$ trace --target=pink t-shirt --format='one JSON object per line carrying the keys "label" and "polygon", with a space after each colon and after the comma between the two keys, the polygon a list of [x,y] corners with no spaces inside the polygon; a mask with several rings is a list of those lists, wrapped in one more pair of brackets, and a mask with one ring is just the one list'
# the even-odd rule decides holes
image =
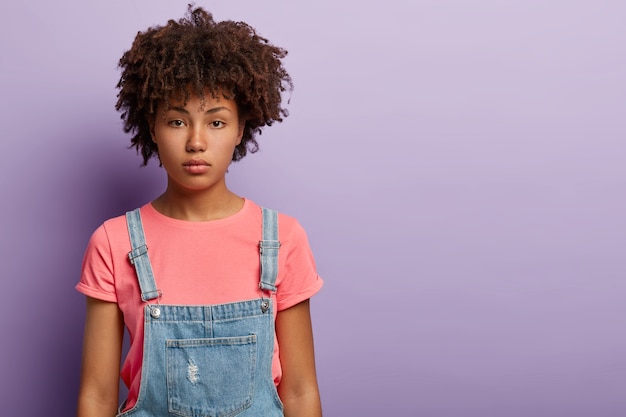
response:
{"label": "pink t-shirt", "polygon": [[[250,200],[245,200],[243,208],[231,217],[205,222],[192,222],[170,218],[159,213],[149,203],[141,207],[141,216],[156,284],[163,294],[159,303],[177,305],[209,305],[260,298],[258,241],[262,239],[262,219],[261,208]],[[130,336],[130,347],[122,367],[121,376],[130,391],[125,409],[134,406],[139,391],[143,350],[143,304],[135,271],[126,256],[131,249],[124,215],[106,221],[92,235],[84,256],[81,279],[75,288],[85,295],[102,300],[117,303],[124,315],[124,320]],[[322,280],[318,275],[305,231],[294,218],[279,213],[279,239],[281,243],[276,293],[272,296],[276,311],[284,310],[313,296],[322,287]],[[280,383],[281,375],[278,345],[275,341],[272,371],[275,384]]]}

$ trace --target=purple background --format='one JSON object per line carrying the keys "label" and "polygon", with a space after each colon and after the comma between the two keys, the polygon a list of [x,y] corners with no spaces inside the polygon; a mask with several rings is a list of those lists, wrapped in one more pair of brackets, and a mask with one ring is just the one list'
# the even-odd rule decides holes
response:
{"label": "purple background", "polygon": [[[313,304],[319,379],[326,416],[527,417],[626,416],[626,220],[626,116],[626,3],[621,1],[529,0],[478,1],[450,0],[359,2],[331,0],[303,2],[251,1],[197,2],[213,11],[217,19],[247,20],[263,35],[290,51],[286,64],[297,84],[289,106],[291,117],[262,134],[261,151],[232,166],[228,183],[237,193],[297,217],[306,228],[326,285]],[[1,144],[0,160],[2,301],[0,305],[2,416],[73,415],[79,374],[84,298],[72,289],[79,277],[81,257],[89,235],[105,219],[146,202],[163,190],[164,178],[156,163],[141,169],[114,109],[117,61],[138,30],[183,15],[187,1],[128,1],[40,0],[4,3],[0,18]]]}

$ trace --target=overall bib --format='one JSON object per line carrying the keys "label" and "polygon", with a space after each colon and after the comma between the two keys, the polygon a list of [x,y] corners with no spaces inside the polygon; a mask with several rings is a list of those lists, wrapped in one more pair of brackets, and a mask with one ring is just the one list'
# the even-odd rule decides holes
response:
{"label": "overall bib", "polygon": [[149,417],[173,416],[210,417],[239,416],[244,417],[283,417],[283,408],[272,377],[272,363],[275,338],[273,308],[269,293],[276,291],[276,277],[278,269],[278,214],[274,211],[263,208],[263,237],[259,242],[260,262],[260,299],[215,305],[196,306],[164,305],[159,304],[161,293],[156,285],[148,255],[139,209],[126,214],[132,249],[128,256],[136,271],[141,291],[141,298],[146,304],[144,308],[144,343],[141,382],[137,402],[134,407],[118,416]]}

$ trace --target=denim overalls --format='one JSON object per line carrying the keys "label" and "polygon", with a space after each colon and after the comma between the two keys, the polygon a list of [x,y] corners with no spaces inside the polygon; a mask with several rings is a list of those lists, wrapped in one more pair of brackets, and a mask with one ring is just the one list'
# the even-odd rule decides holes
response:
{"label": "denim overalls", "polygon": [[119,416],[150,417],[173,416],[208,417],[236,416],[247,417],[266,417],[283,416],[283,409],[272,378],[272,365],[275,335],[273,309],[269,293],[274,291],[278,266],[278,217],[275,211],[263,208],[263,236],[259,243],[260,259],[260,298],[255,300],[203,306],[162,305],[158,303],[162,294],[156,285],[148,255],[139,209],[126,214],[132,249],[128,256],[137,273],[144,307],[144,346],[140,389],[136,405]]}

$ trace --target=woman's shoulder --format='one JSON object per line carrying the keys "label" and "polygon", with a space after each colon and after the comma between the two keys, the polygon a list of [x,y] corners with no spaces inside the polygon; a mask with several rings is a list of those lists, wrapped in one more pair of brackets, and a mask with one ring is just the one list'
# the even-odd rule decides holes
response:
{"label": "woman's shoulder", "polygon": [[124,213],[117,216],[106,219],[100,227],[108,231],[118,231],[121,229],[125,231],[127,230],[126,221],[126,213],[135,210],[140,210],[142,217],[151,203],[147,203],[142,206],[135,209],[131,209]]}
{"label": "woman's shoulder", "polygon": [[[114,247],[121,243],[125,245],[128,241],[128,229],[126,221],[126,213],[114,217],[108,218],[99,225],[92,234],[90,241],[90,245],[99,245],[97,246],[105,245],[110,247]],[[139,208],[143,214],[144,209],[149,203]]]}
{"label": "woman's shoulder", "polygon": [[254,216],[260,224],[262,221],[262,210],[265,209],[276,211],[278,215],[279,231],[281,235],[285,234],[289,235],[293,233],[300,233],[303,229],[296,217],[291,215],[267,206],[261,206],[251,200],[246,200],[247,212],[248,216]]}
{"label": "woman's shoulder", "polygon": [[[293,246],[308,246],[308,237],[306,231],[297,218],[290,213],[285,213],[279,210],[276,210],[278,214],[278,224],[279,238],[282,247],[286,249]],[[255,205],[259,210],[255,210],[259,219],[260,224],[262,221],[262,216],[261,207]]]}

